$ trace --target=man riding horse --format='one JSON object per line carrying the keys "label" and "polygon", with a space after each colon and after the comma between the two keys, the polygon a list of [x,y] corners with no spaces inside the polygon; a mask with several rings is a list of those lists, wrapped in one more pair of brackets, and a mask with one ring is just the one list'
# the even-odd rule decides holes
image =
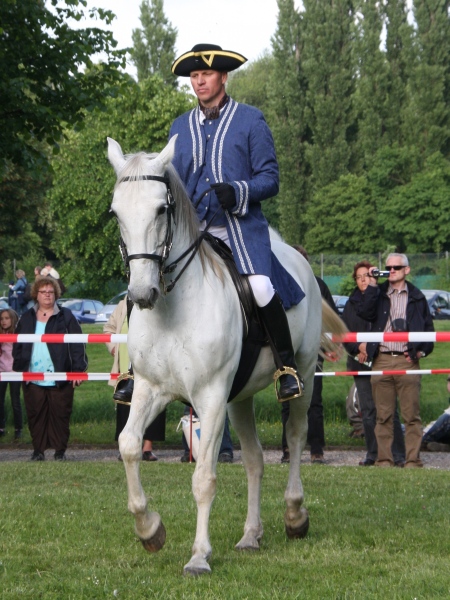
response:
{"label": "man riding horse", "polygon": [[225,85],[229,72],[242,66],[248,60],[236,52],[222,50],[220,46],[209,44],[198,44],[175,60],[172,66],[173,74],[189,78],[199,102],[198,107],[178,117],[171,126],[170,137],[178,135],[173,163],[196,209],[203,231],[208,225],[208,231],[230,246],[239,272],[247,275],[274,354],[279,382],[278,399],[283,402],[303,395],[303,382],[297,371],[292,342],[285,310],[299,303],[304,297],[303,291],[272,253],[268,225],[261,208],[261,201],[277,195],[279,187],[279,174],[272,134],[261,112],[254,107],[238,103],[226,94]]}

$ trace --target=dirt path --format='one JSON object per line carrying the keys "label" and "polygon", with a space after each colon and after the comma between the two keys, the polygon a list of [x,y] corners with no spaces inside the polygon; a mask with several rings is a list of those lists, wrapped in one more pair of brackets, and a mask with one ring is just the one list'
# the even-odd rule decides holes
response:
{"label": "dirt path", "polygon": [[[68,461],[95,461],[106,462],[117,461],[119,451],[114,447],[105,448],[74,446],[69,446],[66,455]],[[363,449],[359,450],[326,449],[324,455],[327,466],[358,466],[358,462],[364,459],[365,455]],[[450,453],[434,452],[422,452],[421,457],[426,468],[445,470],[450,470]],[[25,462],[29,460],[32,452],[30,448],[8,446],[0,449],[0,462]],[[156,448],[155,452],[160,462],[179,463],[182,452],[180,449]],[[280,464],[281,451],[269,449],[264,451],[264,459],[266,464]],[[234,464],[242,464],[240,450],[236,450],[234,454]],[[302,456],[302,464],[310,464],[309,452],[305,451]],[[45,453],[47,460],[53,460],[53,451],[49,450]]]}

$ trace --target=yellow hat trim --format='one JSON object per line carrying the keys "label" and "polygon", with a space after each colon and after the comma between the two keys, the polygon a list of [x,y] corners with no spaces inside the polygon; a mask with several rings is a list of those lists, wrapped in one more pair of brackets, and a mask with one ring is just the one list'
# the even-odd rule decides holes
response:
{"label": "yellow hat trim", "polygon": [[201,57],[206,64],[211,68],[213,61],[215,56],[225,56],[233,58],[243,63],[247,61],[240,55],[232,52],[222,51],[218,51],[214,50],[210,51],[189,52],[183,55],[173,64],[172,68],[172,72],[174,72],[179,63],[187,58],[196,56]]}

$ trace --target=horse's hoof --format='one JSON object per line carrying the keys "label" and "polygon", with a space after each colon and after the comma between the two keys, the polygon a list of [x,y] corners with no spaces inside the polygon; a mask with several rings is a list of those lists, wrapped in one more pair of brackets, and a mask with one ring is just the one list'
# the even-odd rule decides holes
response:
{"label": "horse's hoof", "polygon": [[294,526],[285,523],[285,528],[286,534],[289,539],[301,539],[305,538],[308,532],[309,528],[309,517],[308,513],[305,509],[301,509],[302,517],[301,521]]}
{"label": "horse's hoof", "polygon": [[157,552],[163,548],[166,538],[166,531],[162,521],[161,521],[159,526],[157,530],[154,535],[150,538],[146,540],[141,540],[144,547],[148,552]]}
{"label": "horse's hoof", "polygon": [[211,573],[211,569],[207,563],[206,564],[205,566],[198,566],[196,567],[187,565],[184,567],[183,574],[185,576],[196,577],[209,574]]}
{"label": "horse's hoof", "polygon": [[235,545],[235,549],[241,551],[250,551],[248,552],[255,551],[259,551],[260,547],[258,543],[253,544],[243,544],[239,543]]}

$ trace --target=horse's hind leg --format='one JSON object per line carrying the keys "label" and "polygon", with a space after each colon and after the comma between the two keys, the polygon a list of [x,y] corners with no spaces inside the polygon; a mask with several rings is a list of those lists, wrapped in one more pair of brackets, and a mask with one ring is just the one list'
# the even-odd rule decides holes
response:
{"label": "horse's hind leg", "polygon": [[147,511],[147,499],[141,484],[139,470],[142,454],[142,445],[143,433],[148,423],[152,421],[158,414],[158,408],[156,403],[148,402],[149,391],[146,382],[137,380],[135,384],[130,413],[127,423],[119,437],[119,447],[126,473],[128,489],[128,508],[135,518],[135,530],[145,549],[150,552],[157,552],[164,546],[166,534],[164,526],[158,513]]}
{"label": "horse's hind leg", "polygon": [[253,396],[239,402],[231,403],[228,408],[231,423],[237,434],[241,444],[242,458],[246,471],[248,484],[248,497],[247,516],[244,528],[244,535],[235,547],[239,550],[259,550],[263,531],[260,515],[260,501],[261,483],[264,469],[262,448],[257,436],[253,407]]}
{"label": "horse's hind leg", "polygon": [[309,379],[304,396],[300,398],[290,401],[290,412],[288,421],[286,425],[286,433],[290,456],[289,475],[288,484],[285,493],[286,509],[284,518],[286,534],[290,538],[302,538],[306,536],[309,526],[309,518],[307,510],[303,505],[304,499],[304,495],[303,488],[300,476],[300,462],[301,454],[306,443],[307,427],[307,413],[309,405],[311,393],[311,379]]}

